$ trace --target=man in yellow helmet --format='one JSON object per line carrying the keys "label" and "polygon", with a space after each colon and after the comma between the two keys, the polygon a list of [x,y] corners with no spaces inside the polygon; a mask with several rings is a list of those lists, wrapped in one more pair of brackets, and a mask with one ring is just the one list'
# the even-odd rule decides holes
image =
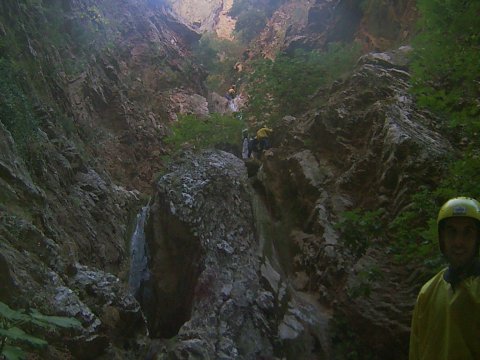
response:
{"label": "man in yellow helmet", "polygon": [[256,139],[257,139],[260,150],[260,151],[269,149],[270,147],[269,135],[274,131],[263,124],[262,125],[257,131],[256,134]]}
{"label": "man in yellow helmet", "polygon": [[412,320],[409,360],[480,360],[480,263],[478,258],[480,239],[480,203],[472,198],[460,197],[448,200],[440,209],[437,220],[439,244],[441,250],[449,264],[448,268],[441,271],[426,283],[422,288],[418,296]]}

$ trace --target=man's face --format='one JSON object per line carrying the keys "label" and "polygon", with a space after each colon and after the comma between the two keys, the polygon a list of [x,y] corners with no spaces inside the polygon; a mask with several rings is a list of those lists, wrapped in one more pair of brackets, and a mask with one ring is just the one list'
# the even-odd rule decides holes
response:
{"label": "man's face", "polygon": [[469,264],[475,256],[476,250],[476,242],[478,230],[474,219],[467,217],[454,217],[445,219],[445,226],[442,235],[445,255],[450,264],[454,268],[458,268]]}

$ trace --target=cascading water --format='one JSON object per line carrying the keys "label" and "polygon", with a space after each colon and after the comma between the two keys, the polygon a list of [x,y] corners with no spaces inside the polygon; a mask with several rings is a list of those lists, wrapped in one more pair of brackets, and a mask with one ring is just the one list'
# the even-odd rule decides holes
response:
{"label": "cascading water", "polygon": [[237,112],[238,110],[238,106],[236,100],[236,98],[229,100],[228,103],[229,109],[233,112]]}
{"label": "cascading water", "polygon": [[130,270],[128,283],[130,291],[141,304],[145,301],[148,295],[148,287],[146,286],[150,278],[150,272],[148,266],[149,253],[148,252],[148,247],[145,240],[145,223],[147,220],[149,212],[149,205],[143,207],[137,215],[135,229],[132,235],[130,251]]}

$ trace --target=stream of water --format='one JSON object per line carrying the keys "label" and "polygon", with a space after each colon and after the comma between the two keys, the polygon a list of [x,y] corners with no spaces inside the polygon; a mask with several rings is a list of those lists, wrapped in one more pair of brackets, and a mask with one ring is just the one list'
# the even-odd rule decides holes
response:
{"label": "stream of water", "polygon": [[135,229],[131,237],[130,256],[131,261],[130,264],[130,270],[128,283],[131,293],[141,302],[145,286],[150,277],[150,274],[148,266],[148,257],[149,259],[148,248],[145,239],[145,233],[144,229],[149,213],[149,205],[143,207],[137,215]]}

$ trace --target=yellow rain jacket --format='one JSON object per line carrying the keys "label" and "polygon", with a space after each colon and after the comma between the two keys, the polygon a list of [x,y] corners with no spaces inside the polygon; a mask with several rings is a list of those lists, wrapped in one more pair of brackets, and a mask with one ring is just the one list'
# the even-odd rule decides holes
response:
{"label": "yellow rain jacket", "polygon": [[447,269],[443,269],[423,286],[418,296],[412,320],[409,360],[480,360],[480,276],[475,274],[460,281],[453,289],[450,283],[445,280],[445,273]]}
{"label": "yellow rain jacket", "polygon": [[259,129],[256,134],[256,138],[260,140],[260,139],[267,138],[272,131],[273,133],[273,130],[269,128],[265,127],[263,127]]}

